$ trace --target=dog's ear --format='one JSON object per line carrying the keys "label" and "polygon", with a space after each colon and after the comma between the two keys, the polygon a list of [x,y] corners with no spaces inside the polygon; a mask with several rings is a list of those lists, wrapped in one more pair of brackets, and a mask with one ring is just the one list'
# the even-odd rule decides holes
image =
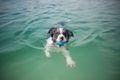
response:
{"label": "dog's ear", "polygon": [[52,35],[51,36],[52,38],[55,31],[57,29],[53,27],[49,29],[48,34]]}
{"label": "dog's ear", "polygon": [[74,37],[74,36],[72,31],[68,30],[68,35]]}

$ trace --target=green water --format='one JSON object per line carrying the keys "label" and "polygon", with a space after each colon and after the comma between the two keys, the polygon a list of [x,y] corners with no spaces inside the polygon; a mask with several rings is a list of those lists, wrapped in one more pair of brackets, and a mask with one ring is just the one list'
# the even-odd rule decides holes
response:
{"label": "green water", "polygon": [[[0,0],[0,80],[120,80],[120,27],[120,5],[119,7],[120,1],[118,0]],[[74,34],[74,38],[71,38],[68,44],[67,48],[69,49],[71,57],[73,58],[76,63],[76,67],[72,68],[66,66],[65,60],[63,56],[59,52],[51,51],[51,58],[47,58],[44,53],[44,45],[47,38],[47,31],[52,25],[57,23],[61,21],[65,21],[70,19],[70,21],[65,27],[68,29],[72,30]]]}

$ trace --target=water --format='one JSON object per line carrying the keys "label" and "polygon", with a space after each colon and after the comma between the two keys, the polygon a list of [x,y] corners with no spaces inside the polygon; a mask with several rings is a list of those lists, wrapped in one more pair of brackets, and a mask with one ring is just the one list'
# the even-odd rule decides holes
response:
{"label": "water", "polygon": [[[120,80],[120,57],[119,59],[120,53],[120,21],[120,15],[119,8],[120,0],[0,0],[0,80]],[[67,47],[69,50],[72,57],[76,63],[76,67],[72,68],[66,66],[65,60],[63,56],[57,52],[51,51],[52,58],[47,59],[44,53],[44,45],[47,38],[47,31],[52,25],[57,23],[61,21],[65,21],[70,19],[70,21],[65,27],[73,31],[74,35],[70,40]]]}

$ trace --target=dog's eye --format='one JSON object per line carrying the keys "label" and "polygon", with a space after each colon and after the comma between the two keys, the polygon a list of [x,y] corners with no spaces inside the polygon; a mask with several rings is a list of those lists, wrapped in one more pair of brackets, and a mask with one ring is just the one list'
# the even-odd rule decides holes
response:
{"label": "dog's eye", "polygon": [[63,35],[66,35],[65,31],[64,33],[63,31]]}

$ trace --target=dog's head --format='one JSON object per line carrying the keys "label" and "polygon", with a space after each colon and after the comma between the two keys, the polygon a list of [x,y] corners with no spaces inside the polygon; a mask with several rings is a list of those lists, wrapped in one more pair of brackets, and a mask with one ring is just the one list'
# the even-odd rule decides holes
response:
{"label": "dog's head", "polygon": [[70,37],[73,36],[74,36],[72,32],[70,30],[59,27],[53,27],[49,29],[48,34],[50,34],[50,36],[51,36],[53,41],[56,42],[60,41],[64,42],[68,42]]}

